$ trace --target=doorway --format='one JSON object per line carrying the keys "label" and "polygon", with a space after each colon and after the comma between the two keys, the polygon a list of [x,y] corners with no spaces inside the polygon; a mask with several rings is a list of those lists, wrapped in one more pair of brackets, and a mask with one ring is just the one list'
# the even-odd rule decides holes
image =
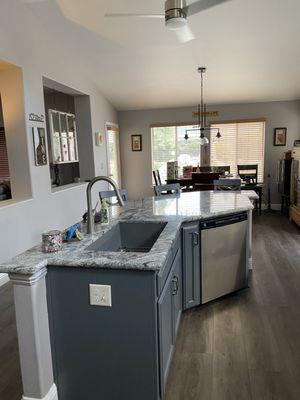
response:
{"label": "doorway", "polygon": [[117,184],[120,189],[121,187],[121,178],[120,155],[120,149],[119,142],[120,144],[119,135],[119,128],[117,124],[107,123],[106,126],[106,132],[107,154],[108,176],[114,180]]}

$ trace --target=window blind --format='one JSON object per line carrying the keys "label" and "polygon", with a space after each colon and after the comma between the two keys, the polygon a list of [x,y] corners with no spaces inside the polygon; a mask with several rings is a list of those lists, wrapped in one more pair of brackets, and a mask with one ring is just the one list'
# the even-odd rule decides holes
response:
{"label": "window blind", "polygon": [[219,128],[222,136],[221,141],[212,140],[210,152],[210,165],[219,166],[230,165],[232,173],[237,173],[237,164],[258,164],[258,182],[263,182],[264,178],[264,160],[265,138],[265,121],[253,121],[251,122],[236,122],[212,124],[212,128]]}
{"label": "window blind", "polygon": [[165,179],[167,179],[167,161],[177,161],[179,168],[189,165],[197,166],[200,161],[200,148],[199,137],[200,135],[199,130],[192,130],[188,132],[189,140],[185,140],[184,137],[187,129],[194,129],[194,125],[187,125],[185,126],[178,125],[174,126],[151,127],[152,139],[152,170],[159,170],[162,182],[165,183]]}
{"label": "window blind", "polygon": [[10,177],[8,159],[6,142],[5,133],[3,129],[0,129],[0,181],[5,180],[9,180]]}

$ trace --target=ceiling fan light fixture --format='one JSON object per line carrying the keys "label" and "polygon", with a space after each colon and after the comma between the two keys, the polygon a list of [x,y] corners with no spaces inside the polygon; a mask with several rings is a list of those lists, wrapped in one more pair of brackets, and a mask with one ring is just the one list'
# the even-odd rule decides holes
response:
{"label": "ceiling fan light fixture", "polygon": [[166,23],[165,24],[168,30],[174,31],[177,30],[181,29],[187,25],[187,21],[186,18],[182,17],[174,17],[170,19],[166,19]]}
{"label": "ceiling fan light fixture", "polygon": [[165,3],[165,21],[167,29],[172,30],[178,30],[186,26],[187,24],[187,16],[185,10],[186,4],[186,0],[167,0]]}

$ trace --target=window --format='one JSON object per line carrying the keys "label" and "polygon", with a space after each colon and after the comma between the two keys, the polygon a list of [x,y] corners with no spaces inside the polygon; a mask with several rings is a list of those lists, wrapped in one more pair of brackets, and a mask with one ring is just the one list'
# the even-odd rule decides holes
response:
{"label": "window", "polygon": [[210,165],[215,166],[219,166],[230,165],[231,169],[231,173],[237,173],[237,164],[258,164],[258,182],[263,182],[264,178],[264,158],[265,136],[265,121],[237,122],[211,124],[211,128],[219,128],[222,136],[221,140],[219,141],[212,139],[210,147]]}
{"label": "window", "polygon": [[162,181],[163,183],[167,177],[167,161],[178,161],[179,168],[189,165],[197,166],[198,162],[200,165],[200,155],[199,130],[189,131],[189,140],[185,140],[184,137],[187,129],[193,129],[194,125],[186,125],[184,126],[153,127],[151,130],[152,132],[152,170],[159,170]]}
{"label": "window", "polygon": [[108,175],[117,183],[120,188],[121,186],[121,177],[120,158],[119,135],[119,131],[118,127],[113,125],[108,124],[106,125],[107,139],[108,164]]}

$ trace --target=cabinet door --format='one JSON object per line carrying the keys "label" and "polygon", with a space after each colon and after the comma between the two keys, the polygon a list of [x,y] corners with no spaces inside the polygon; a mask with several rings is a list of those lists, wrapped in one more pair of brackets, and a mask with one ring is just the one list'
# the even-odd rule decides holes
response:
{"label": "cabinet door", "polygon": [[173,347],[173,284],[172,280],[173,276],[172,270],[166,283],[162,293],[158,302],[159,326],[159,334],[160,356],[160,382],[161,396],[164,392],[165,384],[168,373]]}
{"label": "cabinet door", "polygon": [[182,230],[183,268],[183,305],[184,309],[190,308],[200,304],[200,254],[199,231],[199,223],[191,223],[183,226]]}
{"label": "cabinet door", "polygon": [[179,249],[176,255],[173,265],[173,275],[172,280],[173,288],[172,292],[173,298],[173,344],[175,344],[176,337],[180,322],[182,310],[182,279],[181,250]]}

